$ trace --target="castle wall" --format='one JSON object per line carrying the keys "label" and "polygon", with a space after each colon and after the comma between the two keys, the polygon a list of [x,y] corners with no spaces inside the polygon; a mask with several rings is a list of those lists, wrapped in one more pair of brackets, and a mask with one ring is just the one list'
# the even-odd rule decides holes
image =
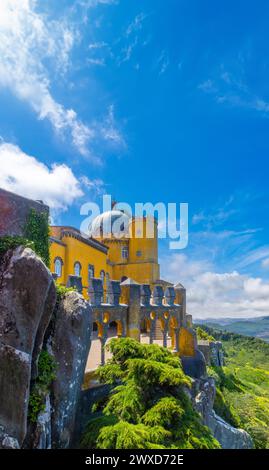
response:
{"label": "castle wall", "polygon": [[0,189],[0,236],[24,236],[24,232],[28,217],[31,210],[32,209],[39,213],[45,213],[49,214],[49,209],[46,205],[41,202],[34,201],[2,189]]}
{"label": "castle wall", "polygon": [[72,236],[63,236],[61,240],[62,244],[56,241],[52,241],[50,250],[51,256],[51,264],[50,268],[53,273],[55,270],[54,264],[56,258],[61,258],[63,263],[62,268],[62,276],[56,280],[60,284],[67,285],[69,275],[75,275],[74,269],[75,263],[79,263],[81,267],[81,274],[84,298],[88,298],[89,274],[89,265],[94,265],[94,276],[99,278],[102,270],[106,274],[108,273],[111,279],[112,275],[111,267],[107,262],[107,254],[95,248]]}
{"label": "castle wall", "polygon": [[[100,342],[100,355],[95,366],[105,364],[106,358],[105,346],[110,336],[109,331],[111,323],[116,326],[116,336],[121,337],[129,337],[141,341],[141,335],[143,328],[148,333],[150,345],[156,338],[156,334],[160,335],[161,342],[164,348],[168,346],[168,337],[170,338],[172,350],[183,359],[187,357],[186,366],[189,370],[204,370],[205,364],[202,354],[197,349],[196,335],[193,329],[187,326],[187,322],[185,310],[185,297],[182,305],[175,304],[176,289],[169,287],[164,292],[162,286],[155,286],[152,292],[150,285],[141,285],[129,279],[121,283],[117,281],[111,281],[108,287],[108,295],[107,302],[103,304],[103,286],[101,280],[93,278],[90,283],[89,294],[90,303],[93,313],[93,321],[97,330],[97,338]],[[90,386],[93,368],[86,370],[86,376],[87,387]],[[73,275],[69,280],[69,285],[76,282]],[[182,297],[186,295],[185,288],[180,287]]]}

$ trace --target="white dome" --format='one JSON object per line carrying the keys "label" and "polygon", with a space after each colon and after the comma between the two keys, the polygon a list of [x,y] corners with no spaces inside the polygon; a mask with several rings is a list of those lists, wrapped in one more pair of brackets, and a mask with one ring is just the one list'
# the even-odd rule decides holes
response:
{"label": "white dome", "polygon": [[123,236],[129,233],[129,229],[128,229],[130,218],[129,216],[119,210],[111,210],[113,211],[108,211],[101,214],[95,218],[89,228],[91,236],[96,237],[117,236],[115,237]]}

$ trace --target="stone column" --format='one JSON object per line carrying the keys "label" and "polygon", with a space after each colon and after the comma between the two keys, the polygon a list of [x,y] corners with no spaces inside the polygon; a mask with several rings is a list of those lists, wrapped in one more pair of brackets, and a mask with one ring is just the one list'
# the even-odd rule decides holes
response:
{"label": "stone column", "polygon": [[163,332],[163,347],[167,348],[167,340],[168,328],[168,324],[166,320],[164,325]]}
{"label": "stone column", "polygon": [[123,296],[128,302],[127,327],[127,336],[136,340],[140,341],[140,322],[141,318],[140,311],[140,291],[141,285],[129,278],[120,284]]}
{"label": "stone column", "polygon": [[150,344],[152,344],[154,339],[155,331],[156,322],[155,320],[151,320],[150,325],[150,331],[149,340]]}
{"label": "stone column", "polygon": [[174,329],[175,345],[175,351],[178,352],[179,352],[179,347],[180,349],[179,342],[179,336],[180,328],[176,328]]}
{"label": "stone column", "polygon": [[106,342],[108,337],[107,332],[105,329],[103,332],[103,335],[100,337],[99,338],[101,345],[101,360],[100,364],[103,365],[105,364],[105,348]]}
{"label": "stone column", "polygon": [[178,283],[178,284],[174,286],[175,296],[175,303],[181,306],[181,320],[182,326],[186,327],[187,326],[186,321],[186,290],[182,284]]}

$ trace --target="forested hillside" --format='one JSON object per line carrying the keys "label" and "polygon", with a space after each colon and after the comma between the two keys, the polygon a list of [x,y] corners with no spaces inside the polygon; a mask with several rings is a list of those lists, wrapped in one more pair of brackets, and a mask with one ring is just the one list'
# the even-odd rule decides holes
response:
{"label": "forested hillside", "polygon": [[217,393],[215,403],[215,411],[227,421],[234,426],[242,428],[249,432],[255,443],[256,448],[269,448],[269,344],[259,339],[219,330],[203,325],[202,328],[210,335],[216,339],[222,341],[225,353],[225,367],[221,368],[209,368],[209,373],[215,377],[217,385]]}

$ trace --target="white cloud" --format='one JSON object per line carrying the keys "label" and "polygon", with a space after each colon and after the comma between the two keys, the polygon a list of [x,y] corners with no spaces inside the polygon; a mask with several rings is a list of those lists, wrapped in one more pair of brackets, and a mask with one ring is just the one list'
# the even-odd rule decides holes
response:
{"label": "white cloud", "polygon": [[29,198],[41,200],[50,206],[52,210],[57,212],[67,210],[68,207],[73,204],[75,200],[83,195],[80,183],[69,167],[63,164],[52,164],[50,168],[33,157],[28,155],[15,145],[1,142],[0,145],[0,187]]}
{"label": "white cloud", "polygon": [[[82,122],[75,110],[67,108],[56,100],[52,92],[53,81],[60,78],[70,67],[71,63],[70,56],[73,45],[80,39],[80,33],[67,17],[56,21],[48,17],[44,14],[38,13],[36,9],[38,4],[36,0],[1,0],[0,5],[0,89],[7,89],[19,99],[27,103],[36,114],[40,120],[48,120],[56,133],[71,140],[76,149],[83,155],[95,159],[88,146],[100,141],[105,123],[96,124],[89,126]],[[116,3],[108,0],[81,1],[80,6],[87,9],[101,3],[105,4]],[[103,59],[88,59],[96,65],[104,65]],[[116,129],[116,124],[114,119],[114,129]],[[112,137],[113,145],[116,139]]]}
{"label": "white cloud", "polygon": [[0,7],[0,88],[7,88],[20,99],[28,103],[41,120],[46,119],[50,122],[56,132],[62,134],[71,134],[72,142],[81,154],[87,154],[87,146],[94,132],[86,125],[81,122],[74,110],[66,108],[55,100],[51,91],[51,83],[47,63],[53,66],[54,72],[63,73],[69,68],[69,56],[76,37],[75,31],[64,21],[51,21],[44,15],[38,14],[35,9],[37,4],[36,0],[1,0]]}
{"label": "white cloud", "polygon": [[249,317],[268,315],[269,311],[269,283],[264,281],[260,278],[243,275],[236,271],[220,273],[215,270],[213,265],[206,261],[189,259],[186,255],[180,254],[172,254],[165,257],[161,260],[162,271],[163,271],[162,277],[175,283],[182,282],[185,286],[187,290],[187,310],[194,318]]}

